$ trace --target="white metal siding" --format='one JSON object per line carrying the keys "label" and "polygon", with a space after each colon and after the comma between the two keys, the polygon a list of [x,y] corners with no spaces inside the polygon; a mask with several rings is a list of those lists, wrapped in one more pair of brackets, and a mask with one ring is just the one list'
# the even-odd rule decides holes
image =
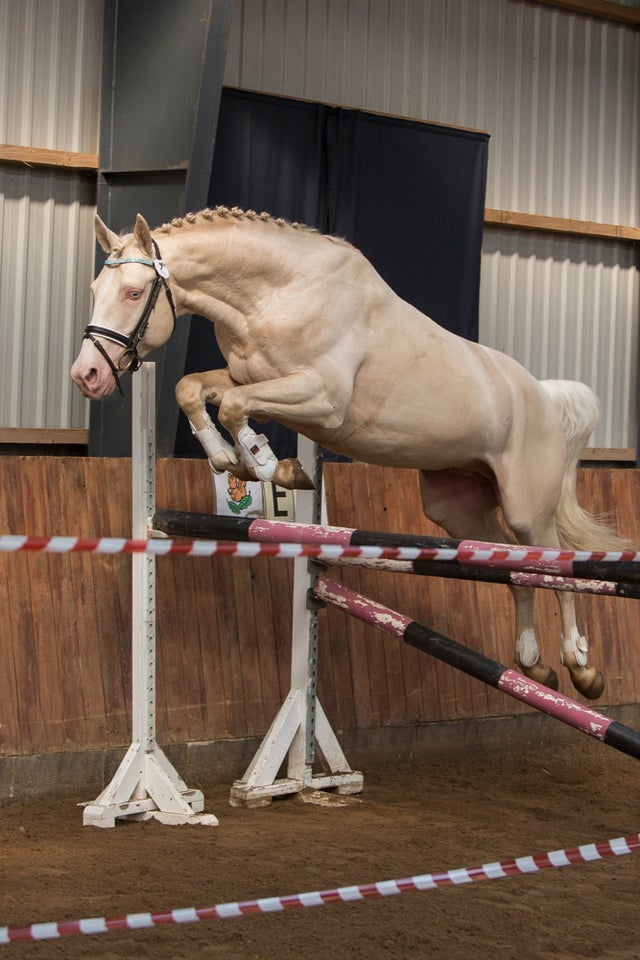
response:
{"label": "white metal siding", "polygon": [[[593,221],[640,225],[638,170],[640,107],[640,30],[532,3],[507,0],[235,0],[225,78],[226,84],[484,130],[491,133],[487,207]],[[595,446],[619,447],[636,446],[638,284],[637,257],[627,244],[572,240],[487,228],[483,249],[480,340],[508,351],[539,376],[577,377],[597,390],[603,402],[603,421],[592,441]]]}
{"label": "white metal siding", "polygon": [[69,366],[79,346],[81,329],[88,321],[90,309],[88,286],[93,274],[93,216],[95,209],[95,186],[92,178],[82,180],[72,175],[34,171],[24,172],[12,166],[3,170],[0,176],[3,192],[0,196],[0,237],[2,244],[2,272],[0,279],[0,424],[4,427],[84,427],[86,423],[86,403],[69,379]]}
{"label": "white metal siding", "polygon": [[[487,130],[491,135],[487,206],[562,217],[640,225],[638,170],[640,107],[640,30],[519,0],[235,0],[225,80],[229,84]],[[626,244],[557,238],[491,227],[486,229],[482,263],[480,336],[483,341],[510,352],[539,376],[573,376],[589,382],[603,399],[603,423],[592,442],[599,446],[636,446],[638,286],[637,254]],[[69,385],[67,372],[90,308],[88,286],[93,270],[93,180],[82,175],[56,174],[2,165],[0,175],[0,426],[84,426],[87,405]],[[83,152],[97,152],[103,0],[0,0],[0,142]]]}
{"label": "white metal siding", "polygon": [[[90,313],[89,284],[92,278],[94,246],[92,220],[95,209],[95,175],[60,172],[2,164],[0,170],[0,427],[85,427],[88,407],[69,380],[68,370],[79,343],[80,332]],[[103,6],[102,0],[0,0],[0,143],[97,154]]]}
{"label": "white metal siding", "polygon": [[539,237],[532,234],[490,229],[484,235],[480,292],[481,340],[517,358],[538,378],[580,379],[590,384],[602,401],[602,418],[591,444],[604,447],[635,447],[637,408],[638,318],[640,314],[640,289],[637,267],[637,255],[632,247],[558,237]]}
{"label": "white metal siding", "polygon": [[492,137],[486,206],[563,217],[627,224],[640,222],[638,183],[640,31],[530,3],[499,0],[316,0],[309,4],[293,0],[236,0],[225,78],[228,84],[489,131]]}

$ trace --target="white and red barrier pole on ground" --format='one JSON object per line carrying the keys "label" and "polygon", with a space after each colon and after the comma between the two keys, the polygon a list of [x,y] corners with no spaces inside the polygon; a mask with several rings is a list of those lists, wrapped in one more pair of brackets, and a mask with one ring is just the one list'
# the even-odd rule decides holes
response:
{"label": "white and red barrier pole on ground", "polygon": [[487,863],[471,868],[459,868],[437,873],[430,873],[403,878],[281,896],[267,897],[201,907],[181,908],[163,912],[134,913],[116,917],[95,917],[69,921],[40,922],[20,927],[0,926],[0,946],[22,941],[42,941],[77,935],[92,935],[125,930],[129,931],[206,920],[239,918],[252,915],[282,912],[291,909],[357,902],[415,891],[429,891],[444,887],[464,885],[483,880],[502,879],[535,873],[548,868],[558,868],[627,855],[640,850],[640,834],[574,847],[540,854]]}

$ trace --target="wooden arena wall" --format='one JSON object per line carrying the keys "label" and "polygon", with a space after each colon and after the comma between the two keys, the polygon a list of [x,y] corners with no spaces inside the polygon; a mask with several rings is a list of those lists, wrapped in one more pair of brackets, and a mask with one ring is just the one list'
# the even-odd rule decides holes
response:
{"label": "wooden arena wall", "polygon": [[[130,739],[131,597],[129,556],[0,554],[0,757],[78,751],[127,745]],[[158,737],[162,744],[262,737],[289,689],[292,563],[284,560],[168,557],[157,560],[158,601],[157,696]],[[320,613],[319,696],[335,730],[344,731],[526,713],[528,708],[331,608]],[[0,533],[40,535],[130,536],[130,461],[128,459],[2,457],[0,461]],[[507,587],[350,570],[336,573],[362,592],[503,663],[511,664],[513,613]],[[330,523],[391,531],[437,533],[420,514],[417,474],[357,464],[327,464],[324,471]],[[640,643],[637,601],[584,596],[577,599],[579,617],[592,647],[592,660],[604,670],[608,685],[598,707],[640,702]],[[619,529],[635,543],[640,543],[640,470],[581,469],[578,488],[583,504],[598,514],[610,514]],[[158,461],[157,507],[212,511],[212,487],[206,463],[193,460]],[[559,671],[562,691],[574,695],[559,662],[559,619],[554,595],[538,591],[538,625],[547,658]]]}

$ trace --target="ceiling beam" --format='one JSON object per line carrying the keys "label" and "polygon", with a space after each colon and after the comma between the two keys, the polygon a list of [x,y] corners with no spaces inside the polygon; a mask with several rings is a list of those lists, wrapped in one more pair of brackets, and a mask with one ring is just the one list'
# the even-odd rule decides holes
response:
{"label": "ceiling beam", "polygon": [[28,147],[9,144],[0,144],[0,162],[16,164],[22,164],[28,166],[42,166],[50,168],[60,168],[72,170],[91,171],[98,171],[98,156],[95,154],[56,150],[34,147]]}
{"label": "ceiling beam", "polygon": [[640,10],[623,4],[606,0],[526,0],[545,6],[560,9],[575,13],[636,27],[640,26]]}

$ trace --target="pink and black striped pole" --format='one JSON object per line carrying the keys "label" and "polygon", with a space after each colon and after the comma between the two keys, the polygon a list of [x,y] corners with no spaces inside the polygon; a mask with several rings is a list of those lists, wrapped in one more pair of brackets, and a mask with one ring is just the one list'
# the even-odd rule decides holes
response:
{"label": "pink and black striped pole", "polygon": [[316,544],[356,547],[408,547],[433,552],[428,556],[422,555],[413,572],[428,572],[428,564],[435,560],[505,571],[519,570],[571,577],[622,582],[640,583],[640,551],[633,550],[609,552],[601,551],[577,551],[395,533],[330,526],[274,521],[258,518],[253,519],[164,510],[160,510],[153,516],[153,528],[169,535],[224,540]]}
{"label": "pink and black striped pole", "polygon": [[419,560],[365,559],[346,557],[338,557],[326,562],[333,566],[356,565],[369,569],[439,578],[491,583],[574,593],[620,597],[631,599],[640,599],[640,584],[591,579],[572,578],[542,573],[462,564],[448,560]]}
{"label": "pink and black striped pole", "polygon": [[581,704],[434,631],[389,608],[371,600],[326,576],[320,576],[311,591],[316,598],[339,608],[356,618],[396,637],[465,673],[611,746],[635,758],[640,758],[640,734],[618,722]]}

